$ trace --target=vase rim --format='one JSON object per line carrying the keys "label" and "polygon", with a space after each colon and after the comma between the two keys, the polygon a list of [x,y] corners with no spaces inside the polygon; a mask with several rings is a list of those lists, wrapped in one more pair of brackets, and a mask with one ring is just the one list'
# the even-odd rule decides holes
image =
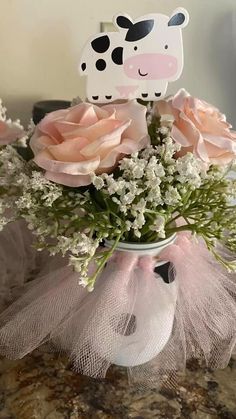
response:
{"label": "vase rim", "polygon": [[[123,251],[132,252],[136,252],[142,254],[144,254],[152,252],[154,253],[159,252],[171,244],[173,244],[176,238],[177,234],[175,233],[164,240],[160,240],[156,242],[146,243],[136,243],[121,241],[117,243],[116,250]],[[105,240],[105,246],[108,247],[112,247],[114,243],[114,240]]]}

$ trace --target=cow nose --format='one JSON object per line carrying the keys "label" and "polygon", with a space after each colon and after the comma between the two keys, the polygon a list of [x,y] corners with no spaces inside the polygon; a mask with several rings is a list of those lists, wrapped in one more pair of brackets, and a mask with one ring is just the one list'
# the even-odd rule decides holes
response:
{"label": "cow nose", "polygon": [[131,78],[136,79],[156,80],[163,79],[167,79],[173,76],[177,73],[178,67],[178,63],[177,58],[171,55],[156,53],[154,54],[140,54],[129,58],[124,61],[124,70],[126,75]]}

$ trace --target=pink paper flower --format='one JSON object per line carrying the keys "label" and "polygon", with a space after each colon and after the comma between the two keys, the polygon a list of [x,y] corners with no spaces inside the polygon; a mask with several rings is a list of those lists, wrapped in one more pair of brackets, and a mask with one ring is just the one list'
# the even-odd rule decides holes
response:
{"label": "pink paper flower", "polygon": [[46,170],[46,178],[57,183],[69,186],[76,187],[91,184],[91,174],[99,174],[112,171],[122,156],[136,152],[149,144],[145,114],[147,108],[134,101],[123,104],[111,104],[100,107],[87,103],[82,103],[70,108],[57,111],[50,113],[39,123],[31,140],[30,145],[35,155],[34,160],[38,166]]}
{"label": "pink paper flower", "polygon": [[188,151],[192,152],[205,163],[210,164],[210,163],[222,165],[226,164],[236,158],[236,132],[231,130],[232,126],[226,121],[225,115],[221,114],[218,109],[202,100],[192,97],[182,88],[176,95],[168,100],[163,100],[156,103],[156,110],[160,115],[169,114],[174,117],[174,121],[171,135],[175,141],[181,145],[181,152],[177,155],[184,156]]}

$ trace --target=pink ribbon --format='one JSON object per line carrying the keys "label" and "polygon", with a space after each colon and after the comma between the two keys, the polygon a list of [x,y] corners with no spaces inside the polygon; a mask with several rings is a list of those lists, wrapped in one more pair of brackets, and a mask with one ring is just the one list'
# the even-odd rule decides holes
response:
{"label": "pink ribbon", "polygon": [[174,263],[181,258],[185,257],[185,254],[189,249],[191,245],[191,240],[189,239],[189,235],[185,233],[180,233],[175,243],[170,245],[163,250],[158,256],[159,257],[149,255],[145,256],[139,256],[137,252],[115,251],[112,259],[118,264],[120,270],[124,271],[128,274],[138,268],[148,273],[153,272],[156,265],[157,265],[157,261],[159,262],[163,261],[163,263],[166,261]]}

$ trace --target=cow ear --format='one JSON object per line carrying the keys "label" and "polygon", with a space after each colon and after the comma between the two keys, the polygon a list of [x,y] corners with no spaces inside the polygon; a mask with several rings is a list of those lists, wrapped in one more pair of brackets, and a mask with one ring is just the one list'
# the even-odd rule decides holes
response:
{"label": "cow ear", "polygon": [[114,17],[113,21],[115,25],[119,28],[125,29],[129,29],[133,26],[133,22],[131,18],[128,15],[124,14],[119,14],[115,16]]}
{"label": "cow ear", "polygon": [[168,23],[168,26],[178,26],[182,28],[186,27],[189,21],[189,15],[187,11],[183,8],[177,8],[173,13]]}

